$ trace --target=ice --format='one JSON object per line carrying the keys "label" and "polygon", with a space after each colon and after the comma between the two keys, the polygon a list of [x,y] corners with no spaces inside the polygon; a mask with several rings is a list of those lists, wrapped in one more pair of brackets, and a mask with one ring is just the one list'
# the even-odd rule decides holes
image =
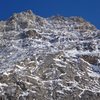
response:
{"label": "ice", "polygon": [[0,83],[0,87],[6,87],[9,86],[5,83]]}
{"label": "ice", "polygon": [[99,73],[100,75],[100,65],[91,65],[94,71]]}
{"label": "ice", "polygon": [[27,92],[23,92],[22,96],[25,97],[23,96],[28,96],[29,93],[26,91]]}
{"label": "ice", "polygon": [[60,90],[58,90],[55,92],[62,94],[64,94],[64,92]]}
{"label": "ice", "polygon": [[100,73],[95,72],[91,71],[89,71],[88,74],[89,76],[94,77],[98,77],[99,78],[100,77]]}
{"label": "ice", "polygon": [[18,69],[23,70],[27,68],[17,65],[16,66]]}

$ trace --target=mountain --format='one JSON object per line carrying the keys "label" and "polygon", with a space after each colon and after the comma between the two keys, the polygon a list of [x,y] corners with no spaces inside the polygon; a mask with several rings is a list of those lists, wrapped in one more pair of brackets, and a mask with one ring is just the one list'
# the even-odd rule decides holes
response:
{"label": "mountain", "polygon": [[0,100],[100,100],[100,31],[93,25],[80,17],[73,17],[53,16],[48,18],[44,18],[34,14],[30,9],[29,11],[23,12],[16,14],[16,13],[7,20],[5,21],[0,21]]}

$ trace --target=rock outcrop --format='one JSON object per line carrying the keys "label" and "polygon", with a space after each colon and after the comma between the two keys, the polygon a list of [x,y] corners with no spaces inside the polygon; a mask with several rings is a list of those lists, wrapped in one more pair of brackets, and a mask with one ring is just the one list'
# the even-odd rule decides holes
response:
{"label": "rock outcrop", "polygon": [[78,17],[71,17],[55,16],[48,18],[43,18],[34,14],[30,10],[28,11],[15,14],[6,21],[1,21],[0,24],[0,100],[100,100],[100,30],[96,29],[96,27],[83,19],[84,18]]}

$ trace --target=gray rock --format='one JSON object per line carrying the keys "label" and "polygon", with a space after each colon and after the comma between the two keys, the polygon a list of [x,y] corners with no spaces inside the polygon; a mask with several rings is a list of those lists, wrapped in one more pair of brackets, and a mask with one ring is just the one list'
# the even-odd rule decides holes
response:
{"label": "gray rock", "polygon": [[1,21],[0,24],[0,100],[100,100],[100,53],[100,49],[99,31],[91,24],[80,17],[68,17],[68,18],[61,16],[55,16],[48,18],[43,18],[34,14],[30,10],[28,11],[15,14],[6,21]]}

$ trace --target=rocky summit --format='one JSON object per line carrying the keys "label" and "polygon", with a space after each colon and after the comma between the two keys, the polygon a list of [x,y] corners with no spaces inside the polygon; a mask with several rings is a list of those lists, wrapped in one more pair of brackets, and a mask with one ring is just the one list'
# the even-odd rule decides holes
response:
{"label": "rocky summit", "polygon": [[0,100],[100,100],[100,31],[93,25],[80,17],[73,17],[53,16],[48,18],[44,18],[34,14],[31,10],[19,13],[16,13],[6,21],[0,21]]}

